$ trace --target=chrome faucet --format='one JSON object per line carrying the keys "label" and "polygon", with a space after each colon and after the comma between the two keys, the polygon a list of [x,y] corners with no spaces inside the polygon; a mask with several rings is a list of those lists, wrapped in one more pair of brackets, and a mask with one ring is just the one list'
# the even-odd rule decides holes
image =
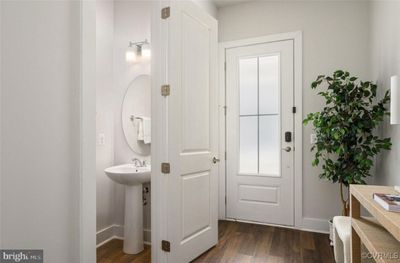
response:
{"label": "chrome faucet", "polygon": [[137,158],[133,158],[132,160],[133,164],[137,167],[144,167],[144,162],[142,162]]}

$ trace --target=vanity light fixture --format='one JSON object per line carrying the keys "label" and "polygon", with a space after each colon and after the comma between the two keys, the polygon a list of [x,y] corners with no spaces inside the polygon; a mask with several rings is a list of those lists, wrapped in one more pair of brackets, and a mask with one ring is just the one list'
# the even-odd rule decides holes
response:
{"label": "vanity light fixture", "polygon": [[140,60],[145,59],[149,59],[151,55],[150,44],[149,42],[146,38],[144,41],[138,42],[129,42],[128,51],[127,49],[126,56],[126,61],[129,62],[134,63],[139,61]]}

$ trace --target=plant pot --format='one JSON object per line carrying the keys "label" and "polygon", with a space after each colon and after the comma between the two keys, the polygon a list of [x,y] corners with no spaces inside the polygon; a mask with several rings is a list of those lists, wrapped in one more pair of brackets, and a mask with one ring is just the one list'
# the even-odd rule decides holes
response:
{"label": "plant pot", "polygon": [[333,233],[333,220],[331,220],[333,219],[329,220],[329,231],[330,229],[329,233],[330,245],[333,246],[333,238],[334,240]]}

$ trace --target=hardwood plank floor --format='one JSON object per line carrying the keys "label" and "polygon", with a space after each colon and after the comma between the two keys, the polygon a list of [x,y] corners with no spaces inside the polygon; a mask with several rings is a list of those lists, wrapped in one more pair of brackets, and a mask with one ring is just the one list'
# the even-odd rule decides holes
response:
{"label": "hardwood plank floor", "polygon": [[[191,263],[284,263],[288,262],[299,263],[334,263],[333,251],[329,244],[329,240],[328,235],[270,226],[243,223],[226,221],[219,221],[219,243]],[[97,263],[109,263],[113,262],[118,263],[150,263],[151,256],[150,247],[146,246],[145,250],[141,253],[137,255],[127,255],[122,252],[122,240],[113,240],[97,249]]]}
{"label": "hardwood plank floor", "polygon": [[114,239],[97,248],[97,263],[151,263],[151,250],[150,246],[145,245],[145,249],[141,253],[134,255],[129,255],[124,253],[122,249],[123,247],[123,241],[118,239]]}

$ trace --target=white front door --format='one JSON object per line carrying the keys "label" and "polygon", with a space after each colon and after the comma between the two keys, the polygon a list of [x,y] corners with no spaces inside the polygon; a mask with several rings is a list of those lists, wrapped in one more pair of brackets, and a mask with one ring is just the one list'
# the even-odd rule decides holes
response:
{"label": "white front door", "polygon": [[294,71],[293,40],[280,41],[226,49],[226,101],[227,109],[226,124],[227,178],[227,217],[233,219],[292,226],[294,222],[294,174],[293,170],[294,162],[293,143],[294,119],[293,109],[294,101]]}
{"label": "white front door", "polygon": [[167,131],[165,135],[167,139],[167,149],[170,166],[170,173],[167,177],[167,214],[165,219],[167,226],[167,237],[170,244],[170,252],[166,253],[170,263],[186,263],[197,257],[217,243],[218,237],[218,163],[213,162],[214,157],[218,158],[218,103],[217,80],[217,21],[191,1],[170,1],[170,17],[164,21],[168,24],[167,76],[170,87],[170,94],[167,98]]}

